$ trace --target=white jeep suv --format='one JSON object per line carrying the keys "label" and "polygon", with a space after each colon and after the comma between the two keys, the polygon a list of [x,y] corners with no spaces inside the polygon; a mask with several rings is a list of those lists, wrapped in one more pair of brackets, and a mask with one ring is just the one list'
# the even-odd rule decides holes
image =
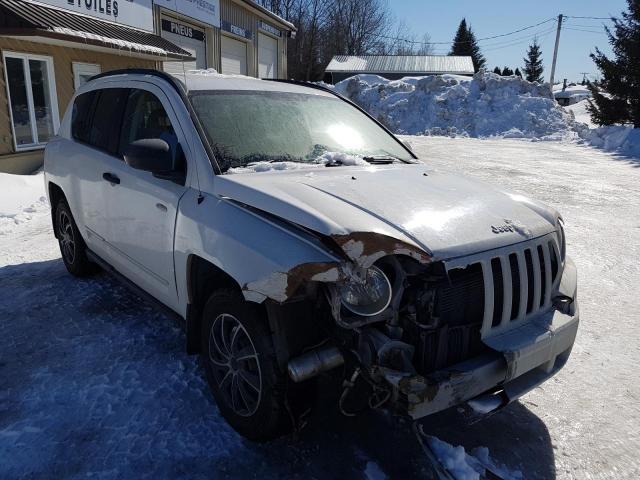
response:
{"label": "white jeep suv", "polygon": [[[367,407],[384,408],[416,419],[468,401],[477,411],[491,411],[504,406],[556,373],[567,361],[578,327],[575,266],[566,255],[562,221],[557,212],[522,196],[505,193],[459,176],[433,171],[379,123],[349,101],[320,86],[225,76],[205,71],[189,72],[182,81],[157,71],[126,70],[99,75],[78,90],[64,118],[58,137],[46,146],[45,178],[54,228],[65,265],[72,275],[88,275],[98,264],[185,320],[188,353],[200,353],[206,376],[221,413],[238,432],[254,441],[273,438],[297,427],[319,388],[333,385],[339,409],[348,416]],[[338,377],[342,382],[317,382],[319,375]]]}

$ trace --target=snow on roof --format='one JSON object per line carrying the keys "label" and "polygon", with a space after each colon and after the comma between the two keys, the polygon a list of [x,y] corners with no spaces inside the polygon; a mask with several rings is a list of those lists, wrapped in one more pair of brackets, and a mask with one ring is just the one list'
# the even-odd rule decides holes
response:
{"label": "snow on roof", "polygon": [[115,38],[108,37],[93,33],[75,30],[69,28],[56,26],[52,28],[54,32],[69,36],[71,36],[86,40],[94,40],[119,49],[125,49],[137,52],[163,56],[167,56],[169,52],[162,48],[158,47]]}
{"label": "snow on roof", "polygon": [[334,57],[326,68],[326,72],[352,72],[375,73],[418,73],[423,74],[427,73],[434,74],[438,73],[471,74],[475,72],[471,56],[392,56],[374,55],[352,56],[339,55]]}
{"label": "snow on roof", "polygon": [[205,70],[190,70],[184,74],[175,74],[174,76],[184,82],[189,91],[200,90],[227,90],[266,91],[279,92],[300,93],[333,97],[334,95],[325,91],[300,85],[281,82],[267,81],[252,77],[240,75],[230,75],[218,73],[215,69],[207,69]]}
{"label": "snow on roof", "polygon": [[587,86],[577,85],[573,86],[568,86],[565,90],[559,89],[559,90],[554,88],[554,94],[555,98],[570,98],[576,96],[587,98],[592,96]]}

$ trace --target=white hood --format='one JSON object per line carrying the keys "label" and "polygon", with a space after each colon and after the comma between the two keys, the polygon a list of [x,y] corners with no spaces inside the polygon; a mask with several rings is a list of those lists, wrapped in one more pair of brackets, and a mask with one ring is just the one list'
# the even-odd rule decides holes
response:
{"label": "white hood", "polygon": [[416,246],[430,254],[436,259],[445,259],[467,255],[516,243],[555,231],[557,213],[523,197],[503,193],[488,185],[456,175],[428,170],[425,165],[393,165],[358,167],[341,167],[218,176],[215,180],[215,194],[233,199],[326,235],[343,235],[356,232],[374,232],[384,234]]}

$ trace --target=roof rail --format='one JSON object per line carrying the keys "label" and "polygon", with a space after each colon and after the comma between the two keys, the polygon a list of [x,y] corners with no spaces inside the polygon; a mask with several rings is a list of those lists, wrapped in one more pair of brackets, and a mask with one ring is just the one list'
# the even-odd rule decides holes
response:
{"label": "roof rail", "polygon": [[293,84],[324,91],[330,93],[354,107],[364,114],[395,139],[401,146],[405,150],[410,154],[413,159],[419,158],[398,138],[387,127],[361,107],[348,98],[337,92],[333,89],[317,83],[307,81],[290,79],[263,79],[263,80],[282,83]]}
{"label": "roof rail", "polygon": [[112,76],[128,74],[149,75],[160,78],[168,82],[179,94],[183,95],[186,91],[186,86],[176,77],[165,72],[159,70],[139,68],[131,68],[129,69],[121,69],[104,72],[91,77],[89,81],[95,80]]}

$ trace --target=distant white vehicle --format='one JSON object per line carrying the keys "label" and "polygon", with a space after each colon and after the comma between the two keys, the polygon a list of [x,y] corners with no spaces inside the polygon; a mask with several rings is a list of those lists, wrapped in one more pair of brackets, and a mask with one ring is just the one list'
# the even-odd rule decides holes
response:
{"label": "distant white vehicle", "polygon": [[[348,100],[319,87],[193,72],[185,75],[185,84],[160,72],[129,70],[99,75],[78,90],[62,123],[59,136],[46,146],[45,179],[55,232],[66,268],[75,276],[89,275],[96,263],[185,319],[188,352],[200,353],[210,387],[224,417],[241,434],[253,440],[268,440],[295,428],[321,386],[333,385],[341,412],[350,415],[365,408],[384,407],[416,419],[468,401],[477,412],[499,409],[555,374],[568,359],[579,326],[575,266],[565,254],[563,223],[557,212],[527,198],[498,191],[467,179],[430,170],[408,147]],[[342,382],[315,382],[324,373],[342,378]]]}

